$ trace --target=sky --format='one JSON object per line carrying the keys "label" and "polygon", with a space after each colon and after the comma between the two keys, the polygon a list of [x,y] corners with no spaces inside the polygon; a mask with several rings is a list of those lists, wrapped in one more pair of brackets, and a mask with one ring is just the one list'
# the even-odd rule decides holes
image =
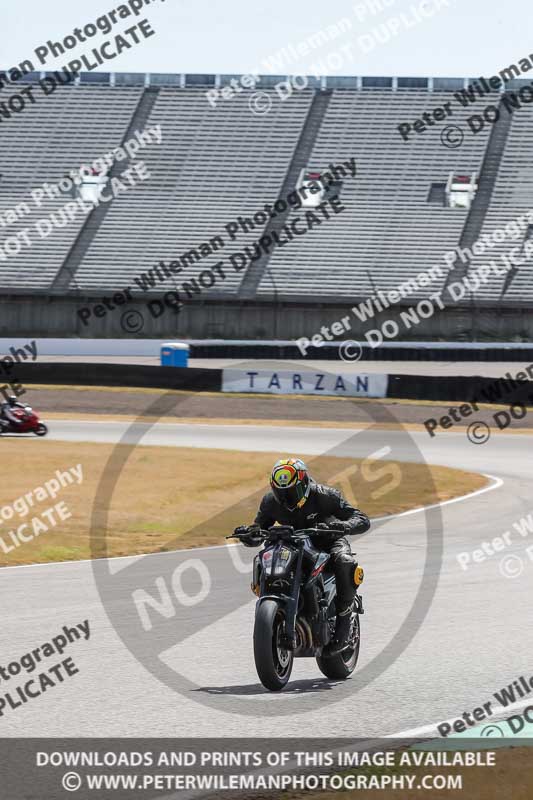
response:
{"label": "sky", "polygon": [[[100,34],[55,59],[51,55],[41,69],[54,70],[85,53],[145,18],[156,33],[100,67],[100,71],[244,74],[256,70],[261,74],[304,74],[469,77],[493,74],[533,52],[532,18],[533,6],[529,0],[518,0],[508,5],[488,0],[336,0],[329,2],[311,0],[153,0],[135,17],[120,19],[108,35]],[[85,26],[122,5],[116,0],[95,0],[73,3],[69,0],[25,0],[23,4],[9,3],[2,8],[2,53],[0,67],[5,70],[27,59],[35,60],[34,50],[50,40],[61,42],[75,28]]]}

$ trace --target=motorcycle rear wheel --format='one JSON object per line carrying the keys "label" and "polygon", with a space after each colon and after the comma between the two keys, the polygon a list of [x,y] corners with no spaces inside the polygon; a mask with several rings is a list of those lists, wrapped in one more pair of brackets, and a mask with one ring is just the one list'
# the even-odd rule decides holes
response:
{"label": "motorcycle rear wheel", "polygon": [[262,601],[256,613],[254,628],[254,658],[257,672],[263,686],[272,691],[281,691],[289,680],[292,670],[294,657],[292,651],[283,648],[280,644],[280,638],[283,634],[285,629],[285,612],[282,606],[274,600],[270,599]]}
{"label": "motorcycle rear wheel", "polygon": [[316,659],[320,671],[328,678],[334,680],[343,680],[348,678],[354,671],[359,657],[360,641],[360,630],[359,615],[355,614],[351,637],[353,641],[353,645],[341,652],[329,657],[325,656],[317,656]]}

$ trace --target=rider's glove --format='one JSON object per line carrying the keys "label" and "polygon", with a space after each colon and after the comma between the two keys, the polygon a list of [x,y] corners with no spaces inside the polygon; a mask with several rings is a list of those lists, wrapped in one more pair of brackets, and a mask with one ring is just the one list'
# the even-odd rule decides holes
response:
{"label": "rider's glove", "polygon": [[238,536],[244,535],[248,534],[253,526],[246,525],[237,526],[234,530],[235,535]]}
{"label": "rider's glove", "polygon": [[343,535],[349,533],[350,526],[345,522],[335,520],[337,521],[333,521],[327,526],[330,530],[337,531]]}
{"label": "rider's glove", "polygon": [[254,523],[255,524],[239,526],[235,528],[234,533],[239,536],[240,540],[245,546],[252,547],[257,547],[262,543],[263,539],[259,532],[260,532],[260,526]]}
{"label": "rider's glove", "polygon": [[327,524],[323,522],[320,522],[315,525],[316,529],[321,530],[329,530],[330,526]]}

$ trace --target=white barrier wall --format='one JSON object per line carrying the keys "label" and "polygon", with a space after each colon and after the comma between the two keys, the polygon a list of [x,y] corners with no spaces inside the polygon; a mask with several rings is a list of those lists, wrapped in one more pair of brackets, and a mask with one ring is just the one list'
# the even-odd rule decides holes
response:
{"label": "white barrier wall", "polygon": [[[35,338],[39,356],[46,355],[63,356],[78,356],[82,355],[93,356],[159,356],[162,344],[169,342],[168,336],[166,339],[81,339],[69,338]],[[2,355],[8,354],[11,348],[23,348],[33,337],[26,338],[0,339],[0,351]]]}
{"label": "white barrier wall", "polygon": [[[39,355],[68,356],[86,355],[91,356],[159,356],[162,345],[172,340],[169,336],[159,339],[122,339],[54,338],[29,336],[13,338],[0,338],[0,355],[7,355],[11,348],[23,347],[30,341],[36,340]],[[532,343],[486,342],[408,342],[392,341],[383,343],[381,349],[409,348],[416,349],[443,349],[452,347],[457,349],[522,348],[530,348]],[[194,339],[175,339],[190,345],[228,344],[235,345],[296,345],[294,340],[276,340],[266,341],[248,340]],[[324,348],[339,347],[339,341],[324,344]]]}

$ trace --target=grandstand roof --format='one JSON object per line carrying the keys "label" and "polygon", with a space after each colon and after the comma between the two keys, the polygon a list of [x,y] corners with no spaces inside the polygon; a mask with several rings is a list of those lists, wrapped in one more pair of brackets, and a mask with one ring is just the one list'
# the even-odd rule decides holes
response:
{"label": "grandstand roof", "polygon": [[[352,89],[377,89],[404,90],[455,91],[466,86],[478,78],[472,77],[445,77],[365,76],[301,76],[307,79],[309,88]],[[210,74],[130,72],[95,72],[81,72],[74,84],[81,85],[140,86],[172,86],[182,88],[216,87],[228,84],[231,79],[240,79],[242,75],[232,74]],[[291,76],[291,73],[277,75],[267,74],[258,76],[261,87],[272,87]],[[24,82],[35,82],[54,73],[48,71],[27,73]],[[530,82],[524,79],[516,79],[506,83],[506,88],[513,88]]]}

